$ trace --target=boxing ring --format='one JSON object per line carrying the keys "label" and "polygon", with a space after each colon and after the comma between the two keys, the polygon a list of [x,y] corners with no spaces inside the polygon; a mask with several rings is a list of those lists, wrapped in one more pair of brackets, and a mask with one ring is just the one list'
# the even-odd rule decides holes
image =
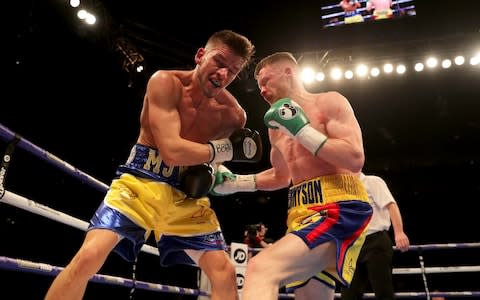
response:
{"label": "boxing ring", "polygon": [[[471,243],[459,243],[439,244],[411,245],[408,252],[417,252],[418,267],[393,268],[394,280],[396,276],[411,275],[417,276],[423,286],[421,291],[401,292],[396,293],[396,298],[425,298],[429,300],[433,297],[464,298],[480,298],[480,265],[442,266],[425,266],[424,256],[430,252],[443,250],[480,249],[480,241]],[[78,180],[101,192],[107,192],[109,186],[78,169],[74,166],[25,139],[1,124],[0,125],[0,138],[7,143],[0,164],[0,210],[2,205],[6,204],[84,231],[89,227],[87,222],[22,196],[6,189],[5,185],[9,167],[12,162],[15,151],[21,149],[50,164]],[[137,280],[134,272],[131,278],[101,274],[97,274],[89,281],[95,283],[119,286],[133,290],[137,289],[165,293],[169,293],[192,296],[209,299],[210,290],[187,288]],[[448,291],[436,292],[441,287],[435,287],[435,291],[430,290],[428,278],[431,274],[447,274],[461,273],[472,274],[478,283],[475,291]],[[17,272],[27,272],[41,275],[54,276],[64,269],[58,266],[17,258],[4,256],[0,251],[0,269]],[[145,244],[141,250],[145,253],[158,256],[158,251],[156,247]],[[293,294],[280,293],[279,298],[284,299],[295,299]],[[236,281],[240,292],[243,286],[243,282]],[[373,293],[366,293],[364,298],[373,298]],[[248,249],[254,252],[260,251],[260,249]],[[336,299],[340,294],[336,293]]]}

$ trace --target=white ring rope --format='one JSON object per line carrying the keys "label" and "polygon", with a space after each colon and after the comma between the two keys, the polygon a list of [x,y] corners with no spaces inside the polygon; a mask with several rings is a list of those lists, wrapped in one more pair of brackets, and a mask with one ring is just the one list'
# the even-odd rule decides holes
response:
{"label": "white ring rope", "polygon": [[[33,201],[19,195],[6,190],[4,196],[0,200],[0,201],[5,203],[28,211],[59,222],[73,227],[81,230],[86,231],[88,227],[88,222],[75,218],[69,215]],[[144,244],[141,250],[147,253],[153,254],[158,256],[159,254],[158,249],[149,245]]]}
{"label": "white ring rope", "polygon": [[[79,219],[73,217],[69,215],[33,201],[7,190],[4,196],[0,201],[5,203],[31,212],[48,218],[84,231],[88,228],[88,223]],[[424,267],[425,273],[434,274],[432,273],[466,272],[480,272],[480,266],[453,266],[449,267]],[[455,244],[446,244],[442,248],[442,244],[420,245],[415,246],[414,248],[432,249],[453,248],[452,245],[456,245],[460,248],[480,248],[480,243],[459,243]],[[393,268],[393,274],[422,274],[422,268]],[[149,245],[144,245],[142,249],[145,252],[159,256],[158,249]]]}
{"label": "white ring rope", "polygon": [[[424,267],[424,270],[426,274],[434,274],[445,273],[476,272],[480,272],[480,266],[448,266],[446,267]],[[394,268],[393,270],[393,274],[420,274],[422,273],[422,269],[420,268]]]}
{"label": "white ring rope", "polygon": [[[480,242],[472,242],[468,243],[447,243],[443,244],[437,243],[432,244],[412,245],[409,246],[408,251],[415,250],[428,250],[443,249],[476,248],[480,248]],[[254,252],[258,252],[262,250],[264,248],[249,248],[250,251]],[[393,249],[395,250],[399,250],[394,246]]]}

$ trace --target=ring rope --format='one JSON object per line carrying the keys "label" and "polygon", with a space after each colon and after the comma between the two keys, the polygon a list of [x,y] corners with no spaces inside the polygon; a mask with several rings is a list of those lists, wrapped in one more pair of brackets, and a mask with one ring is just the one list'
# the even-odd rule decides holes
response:
{"label": "ring rope", "polygon": [[[92,282],[105,284],[118,285],[131,288],[135,285],[135,287],[140,289],[161,292],[165,292],[189,295],[204,296],[211,296],[208,292],[200,290],[166,285],[136,280],[135,283],[131,279],[108,275],[96,274],[89,280]],[[22,271],[44,275],[56,276],[63,268],[43,263],[39,263],[26,260],[0,256],[0,268],[4,269]],[[476,297],[480,297],[480,291],[456,291],[452,292],[434,292],[430,293],[430,297],[442,296],[446,297],[451,296]],[[421,298],[426,296],[426,292],[398,292],[394,294],[398,298]],[[294,299],[294,293],[280,293],[278,298],[285,299]],[[374,298],[374,293],[365,293],[364,298]],[[340,297],[340,293],[335,293],[336,298]]]}
{"label": "ring rope", "polygon": [[[442,244],[438,243],[430,244],[410,245],[407,251],[418,250],[428,250],[447,249],[468,248],[480,248],[480,242],[471,242],[469,243],[448,243]],[[249,251],[255,252],[259,252],[264,248],[249,248]],[[397,247],[393,247],[394,250],[398,250]]]}
{"label": "ring rope", "polygon": [[[469,297],[474,298],[480,297],[480,291],[464,291],[460,292],[456,291],[452,291],[450,292],[431,292],[430,295],[432,297],[465,297],[465,298]],[[395,298],[426,298],[426,293],[424,292],[395,292]],[[293,299],[295,298],[293,293],[279,293],[279,299]],[[369,299],[375,299],[374,293],[364,293],[362,298]],[[340,293],[335,293],[335,298],[340,300],[341,296]]]}
{"label": "ring rope", "polygon": [[392,273],[397,275],[414,274],[419,274],[424,273],[428,274],[451,273],[480,272],[480,266],[449,266],[447,267],[434,267],[414,268],[394,268]]}
{"label": "ring rope", "polygon": [[[44,205],[28,199],[24,197],[6,190],[3,198],[0,199],[0,201],[13,206],[26,210],[39,215],[59,222],[84,231],[88,230],[88,222],[81,220],[59,211],[53,209],[49,207]],[[142,251],[159,256],[158,249],[149,245],[145,244],[141,247]]]}
{"label": "ring rope", "polygon": [[[179,294],[201,296],[209,296],[209,293],[195,289],[166,285],[136,280],[129,279],[116,276],[96,274],[89,280],[92,282],[123,286],[129,288],[136,288],[146,290]],[[10,257],[0,256],[0,268],[4,269],[25,271],[38,274],[54,276],[61,272],[64,268],[43,263],[39,263],[21,259],[9,258]]]}
{"label": "ring rope", "polygon": [[27,151],[41,159],[59,168],[64,171],[70,175],[75,177],[81,181],[82,183],[86,183],[98,190],[105,193],[108,189],[108,185],[102,182],[80,170],[67,162],[61,159],[55,155],[43,149],[32,143],[26,139],[18,135],[6,127],[0,124],[0,137],[7,141],[11,140],[15,138],[19,138],[17,146],[22,149]]}
{"label": "ring rope", "polygon": [[[461,248],[480,248],[480,242],[474,242],[470,243],[455,243],[435,244],[415,245],[411,245],[409,246],[409,250],[426,250],[445,249],[450,248],[454,249]],[[393,250],[398,250],[395,246]]]}
{"label": "ring rope", "polygon": [[[3,199],[0,199],[1,202],[17,207],[62,223],[81,230],[86,230],[88,226],[87,222],[73,217],[69,215],[33,201],[7,190]],[[432,273],[467,272],[480,272],[480,266],[453,266],[449,267],[424,267],[425,274],[426,273],[434,274]],[[412,248],[435,249],[447,249],[452,248],[452,245],[458,245],[459,248],[480,248],[480,243],[457,243],[455,244],[446,244],[442,248],[442,244],[420,245],[412,246]],[[421,268],[393,268],[393,274],[420,274],[424,271]],[[142,248],[142,251],[159,256],[158,249],[149,245],[144,244]],[[250,248],[253,249],[261,249],[259,248]]]}

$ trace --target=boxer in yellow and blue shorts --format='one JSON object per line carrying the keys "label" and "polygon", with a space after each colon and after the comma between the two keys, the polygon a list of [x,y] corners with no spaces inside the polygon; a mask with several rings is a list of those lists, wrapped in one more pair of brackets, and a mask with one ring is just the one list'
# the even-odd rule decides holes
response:
{"label": "boxer in yellow and blue shorts", "polygon": [[[289,207],[287,221],[288,233],[261,251],[248,262],[242,294],[242,300],[277,300],[280,287],[294,288],[295,300],[333,299],[335,281],[347,286],[353,275],[356,262],[372,212],[365,189],[358,176],[364,164],[365,159],[361,129],[350,104],[344,96],[337,92],[312,93],[306,90],[301,74],[301,69],[291,52],[276,52],[261,59],[257,65],[254,73],[262,97],[270,106],[264,116],[264,122],[268,129],[269,140],[271,145],[270,158],[271,167],[255,174],[243,175],[234,174],[225,169],[218,168],[213,191],[218,194],[228,194],[251,190],[269,191],[289,188]],[[219,180],[219,172],[224,180]],[[320,280],[308,280],[313,277]]]}
{"label": "boxer in yellow and blue shorts", "polygon": [[344,10],[344,23],[347,24],[362,22],[364,21],[363,17],[360,10],[358,9],[361,7],[361,3],[359,1],[355,0],[343,0],[339,2],[340,7]]}
{"label": "boxer in yellow and blue shorts", "polygon": [[[107,228],[117,232],[124,237],[113,250],[129,261],[134,261],[137,255],[149,234],[153,232],[159,248],[161,264],[165,266],[179,263],[191,265],[195,265],[199,262],[194,260],[194,254],[187,255],[184,249],[199,250],[224,250],[226,246],[217,218],[206,195],[212,183],[213,171],[212,167],[206,164],[187,168],[183,167],[168,167],[162,160],[158,150],[137,143],[132,149],[131,154],[126,164],[119,167],[117,173],[120,177],[113,181],[104,201],[97,210],[88,229],[99,228]],[[192,181],[195,181],[196,190],[192,190]]]}
{"label": "boxer in yellow and blue shorts", "polygon": [[[159,248],[161,265],[169,265],[178,263],[196,265],[205,273],[211,284],[211,299],[238,300],[235,268],[225,250],[225,242],[216,216],[211,208],[207,195],[213,182],[214,175],[212,167],[227,161],[242,162],[258,162],[262,155],[259,133],[246,128],[246,113],[234,96],[226,89],[249,63],[255,51],[255,47],[247,37],[230,30],[220,30],[210,36],[204,46],[197,49],[193,58],[194,66],[191,70],[155,70],[147,81],[139,119],[138,135],[127,163],[118,169],[118,176],[112,182],[108,192],[92,219],[80,249],[53,281],[44,300],[83,299],[89,281],[101,268],[113,250],[129,260],[134,260],[148,236],[153,233]],[[125,122],[119,113],[116,123],[121,124]],[[119,136],[124,134],[120,127],[114,129]]]}
{"label": "boxer in yellow and blue shorts", "polygon": [[[335,289],[335,279],[347,286],[351,282],[359,253],[364,242],[366,230],[372,214],[372,209],[368,201],[368,196],[363,185],[357,177],[346,175],[331,175],[317,178],[297,184],[289,189],[289,206],[287,223],[289,232],[299,236],[311,249],[322,243],[333,240],[336,245],[336,268],[323,270],[311,278],[318,280]],[[307,283],[309,279],[304,281],[297,281],[287,285],[287,291],[291,292]]]}
{"label": "boxer in yellow and blue shorts", "polygon": [[[335,264],[323,270],[308,278],[286,283],[287,292],[292,292],[308,284],[310,280],[318,280],[333,290],[338,282],[345,286],[349,286],[355,272],[357,259],[364,242],[367,230],[373,211],[368,199],[368,195],[364,186],[357,175],[340,174],[319,177],[299,183],[289,188],[287,226],[287,234],[292,234],[300,238],[311,251],[320,245],[331,241],[335,243]],[[238,180],[245,181],[244,177],[250,175],[233,175],[235,181],[228,181],[214,187],[214,191],[223,191],[227,189],[238,188]],[[217,172],[230,172],[222,167]],[[230,173],[222,176],[233,177]]]}
{"label": "boxer in yellow and blue shorts", "polygon": [[373,9],[372,18],[373,20],[388,19],[393,17],[393,11],[391,8],[392,4],[392,0],[368,0],[366,3],[366,7],[365,7],[367,12],[371,12]]}

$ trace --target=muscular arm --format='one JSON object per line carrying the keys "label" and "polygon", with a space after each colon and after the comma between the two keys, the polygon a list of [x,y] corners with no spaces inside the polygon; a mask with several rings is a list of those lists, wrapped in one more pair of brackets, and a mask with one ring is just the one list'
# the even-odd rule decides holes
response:
{"label": "muscular arm", "polygon": [[153,137],[156,146],[160,151],[163,160],[170,166],[177,165],[194,165],[206,162],[210,160],[211,154],[210,146],[194,142],[184,139],[180,136],[181,124],[179,112],[177,107],[183,96],[182,86],[178,79],[169,73],[160,71],[152,76],[147,85],[146,105],[148,105],[147,120],[147,125]]}
{"label": "muscular arm", "polygon": [[394,202],[390,202],[387,206],[389,212],[392,225],[394,233],[395,241],[395,245],[403,252],[407,250],[408,250],[409,244],[409,240],[403,229],[403,223],[401,214],[397,204]]}
{"label": "muscular arm", "polygon": [[364,163],[364,154],[362,136],[361,130],[352,108],[347,99],[340,94],[335,92],[330,92],[327,96],[332,105],[328,114],[329,118],[325,126],[328,139],[317,154],[318,157],[338,168],[343,168],[355,173],[360,172]]}
{"label": "muscular arm", "polygon": [[227,120],[229,120],[229,128],[225,128],[229,131],[227,135],[221,137],[227,137],[236,129],[245,127],[247,119],[246,113],[237,100],[228,90],[224,90],[223,92],[219,94],[216,98],[219,103],[226,105],[230,108],[226,117]]}
{"label": "muscular arm", "polygon": [[286,163],[283,158],[278,149],[277,150],[272,143],[272,147],[270,155],[270,160],[273,167],[261,172],[256,175],[256,181],[257,189],[262,190],[276,190],[290,186],[289,185],[291,180],[289,171]]}

